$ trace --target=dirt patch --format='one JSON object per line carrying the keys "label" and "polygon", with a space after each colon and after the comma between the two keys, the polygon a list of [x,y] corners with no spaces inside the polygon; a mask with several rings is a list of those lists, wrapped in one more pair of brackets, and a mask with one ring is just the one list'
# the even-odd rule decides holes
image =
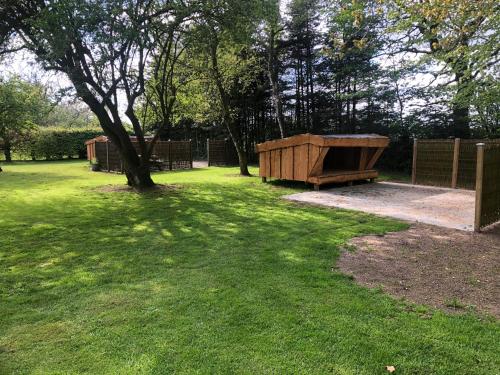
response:
{"label": "dirt patch", "polygon": [[98,192],[109,193],[121,192],[119,193],[154,193],[170,191],[175,191],[181,188],[177,185],[172,185],[156,184],[154,187],[140,191],[138,191],[127,185],[107,185],[94,189]]}
{"label": "dirt patch", "polygon": [[355,238],[349,242],[347,248],[354,251],[344,251],[336,265],[343,272],[353,276],[357,283],[374,288],[381,288],[389,294],[418,303],[454,312],[463,312],[472,310],[488,313],[500,319],[500,225],[486,232],[479,234],[415,223],[409,230],[380,236],[368,236]]}

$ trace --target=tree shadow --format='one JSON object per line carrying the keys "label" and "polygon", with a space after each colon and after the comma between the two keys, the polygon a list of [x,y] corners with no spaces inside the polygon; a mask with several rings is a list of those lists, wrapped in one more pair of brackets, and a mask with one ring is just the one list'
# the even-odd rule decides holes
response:
{"label": "tree shadow", "polygon": [[[282,201],[278,192],[252,181],[244,184],[195,183],[178,190],[140,194],[87,192],[77,196],[46,198],[42,201],[33,201],[7,223],[10,232],[0,240],[2,247],[10,245],[11,252],[0,251],[3,265],[2,285],[9,285],[4,292],[11,296],[4,307],[4,312],[11,313],[2,323],[4,332],[29,352],[31,335],[23,342],[26,332],[42,325],[47,328],[54,321],[79,321],[81,332],[69,330],[68,336],[53,331],[46,339],[51,345],[39,349],[46,357],[62,337],[75,345],[91,345],[96,360],[102,352],[118,363],[144,355],[149,358],[152,374],[172,370],[241,371],[259,361],[262,371],[286,371],[308,363],[304,368],[311,370],[327,356],[342,368],[356,368],[368,371],[378,366],[379,347],[394,347],[386,357],[403,358],[405,343],[390,346],[393,339],[376,333],[400,330],[425,345],[425,337],[438,330],[446,336],[446,328],[422,324],[410,317],[412,328],[404,328],[410,322],[391,318],[401,310],[383,296],[355,286],[345,277],[330,270],[342,244],[355,235],[383,232],[400,228],[396,222],[359,213],[312,207],[301,207]],[[366,326],[377,321],[375,333],[367,334]],[[15,317],[21,305],[24,310],[22,323]],[[349,350],[342,349],[342,340],[349,340]],[[478,333],[484,330],[482,326],[475,325]],[[277,183],[276,187],[295,188]],[[415,338],[413,330],[420,332]]]}

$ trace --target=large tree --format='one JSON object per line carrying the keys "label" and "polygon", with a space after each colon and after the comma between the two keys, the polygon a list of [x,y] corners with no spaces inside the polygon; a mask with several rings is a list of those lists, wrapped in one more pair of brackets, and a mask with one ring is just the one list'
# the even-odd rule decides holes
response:
{"label": "large tree", "polygon": [[432,72],[437,79],[441,79],[440,85],[452,89],[452,115],[454,126],[454,136],[467,138],[470,134],[470,109],[474,97],[484,81],[491,81],[494,74],[498,80],[498,72],[493,71],[499,60],[499,24],[500,20],[498,2],[494,0],[480,0],[476,1],[462,0],[386,0],[388,19],[394,24],[389,30],[394,31],[394,52],[407,52],[422,56],[422,63],[436,62],[440,65]]}
{"label": "large tree", "polygon": [[266,50],[266,68],[276,120],[279,128],[281,138],[285,138],[285,124],[283,110],[282,88],[280,86],[280,81],[279,76],[281,66],[279,56],[282,43],[281,37],[284,32],[284,26],[281,14],[281,0],[270,0],[266,8],[267,14],[264,29],[264,38],[266,39],[264,43]]}
{"label": "large tree", "polygon": [[[34,54],[44,69],[59,72],[67,76],[79,97],[85,102],[96,116],[104,132],[117,147],[124,163],[128,184],[139,189],[153,186],[149,162],[154,142],[146,142],[144,128],[136,112],[138,102],[144,95],[151,70],[148,68],[154,57],[159,55],[157,48],[164,49],[164,40],[174,35],[171,31],[180,25],[189,12],[187,2],[180,0],[116,0],[104,1],[78,0],[20,0],[14,2],[6,1],[0,2],[0,37],[4,51],[26,49]],[[122,112],[126,115],[138,140],[139,152],[134,148],[121,116]]]}
{"label": "large tree", "polygon": [[321,84],[328,90],[332,97],[333,108],[331,118],[335,123],[335,130],[341,132],[354,133],[359,130],[360,125],[359,121],[360,113],[376,95],[373,89],[373,85],[380,74],[379,66],[374,62],[374,56],[381,51],[382,44],[378,32],[380,21],[369,0],[341,0],[330,4],[326,9],[328,31],[324,43],[320,74],[322,80]]}
{"label": "large tree", "polygon": [[0,80],[0,138],[6,162],[12,162],[12,150],[21,145],[31,131],[50,111],[52,106],[48,99],[42,86],[36,83],[24,81],[19,78],[14,76],[7,79]]}
{"label": "large tree", "polygon": [[263,2],[259,0],[253,0],[244,2],[237,0],[205,0],[194,19],[189,35],[189,45],[188,52],[192,62],[192,68],[205,85],[205,92],[212,97],[220,118],[231,138],[238,154],[240,173],[249,176],[247,156],[238,121],[237,108],[235,104],[243,88],[255,81],[258,65],[254,47],[257,30],[263,19]]}
{"label": "large tree", "polygon": [[288,64],[289,71],[293,72],[295,93],[294,97],[295,117],[296,126],[309,132],[314,130],[316,119],[316,75],[315,69],[318,58],[316,51],[319,44],[319,37],[320,33],[318,27],[320,23],[320,8],[321,4],[319,0],[291,0],[289,7],[289,19],[287,23],[289,59]]}

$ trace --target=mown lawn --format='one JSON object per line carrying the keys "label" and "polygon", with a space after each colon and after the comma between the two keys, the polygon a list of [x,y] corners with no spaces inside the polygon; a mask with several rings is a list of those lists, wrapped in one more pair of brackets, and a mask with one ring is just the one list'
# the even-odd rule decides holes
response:
{"label": "mown lawn", "polygon": [[108,184],[123,184],[124,176],[90,172],[84,162],[21,163],[5,167],[0,176],[0,374],[97,374],[238,373],[385,374],[385,365],[394,365],[398,374],[496,374],[500,368],[500,328],[495,320],[472,315],[449,315],[391,299],[379,291],[362,288],[333,268],[342,244],[352,236],[404,229],[404,224],[359,213],[294,205],[280,200],[280,195],[299,189],[277,184],[261,184],[260,179],[235,177],[236,169],[221,168],[157,174],[154,178],[158,183],[179,185],[177,190],[141,195],[124,192],[102,192],[98,187]]}

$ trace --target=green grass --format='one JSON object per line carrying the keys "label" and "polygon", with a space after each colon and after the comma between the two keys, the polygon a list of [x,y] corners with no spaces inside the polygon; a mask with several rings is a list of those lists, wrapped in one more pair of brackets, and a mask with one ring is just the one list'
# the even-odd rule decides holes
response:
{"label": "green grass", "polygon": [[411,174],[410,174],[403,172],[387,170],[381,170],[379,176],[378,181],[385,181],[403,183],[411,183]]}
{"label": "green grass", "polygon": [[99,192],[98,186],[124,183],[124,176],[90,172],[84,162],[39,162],[5,165],[0,180],[0,374],[99,374],[238,373],[385,374],[385,365],[394,365],[400,374],[498,374],[500,330],[497,322],[471,314],[450,315],[394,300],[379,291],[358,287],[353,280],[332,269],[343,243],[353,236],[404,229],[404,224],[354,212],[293,205],[279,198],[301,187],[277,183],[261,184],[259,179],[235,177],[236,169],[222,168],[155,174],[158,183],[179,185],[176,191],[145,194]]}

